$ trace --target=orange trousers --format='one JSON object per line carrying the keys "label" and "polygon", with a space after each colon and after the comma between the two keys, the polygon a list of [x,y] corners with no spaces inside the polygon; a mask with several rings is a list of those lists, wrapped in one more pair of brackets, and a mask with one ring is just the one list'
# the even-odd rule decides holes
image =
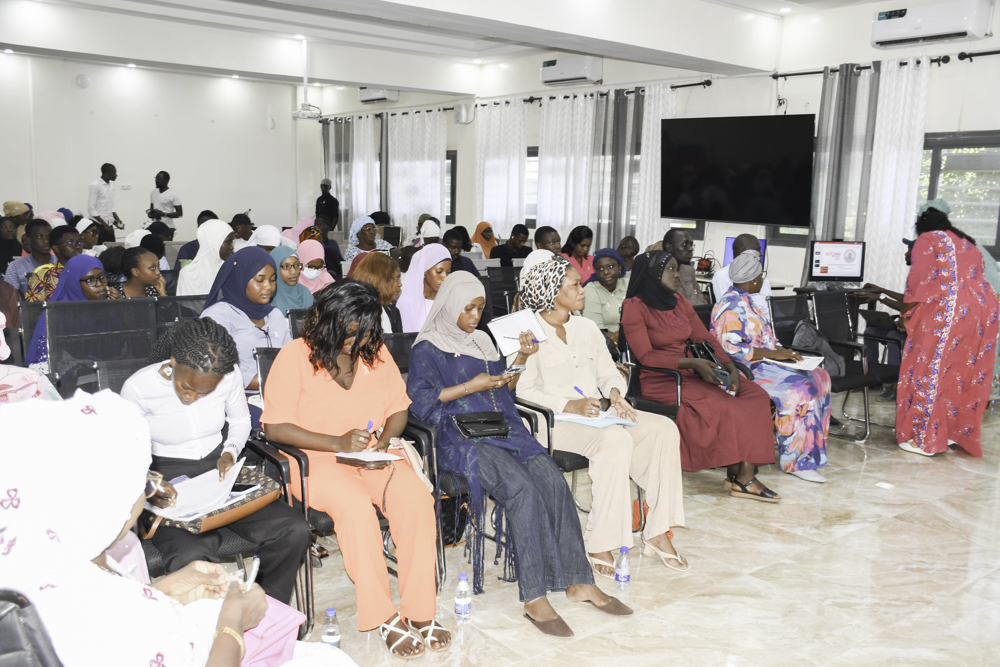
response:
{"label": "orange trousers", "polygon": [[[389,576],[383,555],[382,537],[374,505],[381,509],[385,494],[385,515],[389,522],[396,553],[400,604],[398,610],[403,617],[418,622],[430,621],[436,614],[436,522],[433,497],[405,460],[395,462],[394,466],[376,470],[366,470],[337,463],[333,454],[311,452],[308,482],[309,505],[330,515],[334,521],[336,535],[347,573],[356,586],[359,631],[370,631],[392,617],[398,611],[391,594]],[[292,480],[298,480],[298,464],[290,458]],[[298,482],[292,482],[293,495],[301,501]]]}

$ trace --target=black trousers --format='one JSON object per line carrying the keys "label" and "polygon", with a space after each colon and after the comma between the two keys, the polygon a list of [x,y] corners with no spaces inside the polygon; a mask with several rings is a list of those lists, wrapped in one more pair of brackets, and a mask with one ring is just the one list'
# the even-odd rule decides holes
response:
{"label": "black trousers", "polygon": [[[297,571],[311,542],[311,529],[302,514],[294,510],[283,501],[279,499],[248,516],[225,527],[258,546],[256,553],[261,562],[256,582],[273,598],[286,603],[290,600]],[[153,543],[163,554],[166,572],[173,572],[196,560],[218,563],[222,537],[218,530],[196,535],[181,529],[160,526],[152,539]],[[215,469],[217,461],[222,452],[222,445],[201,460],[153,456],[151,469],[161,473],[167,481],[182,475],[193,477]]]}

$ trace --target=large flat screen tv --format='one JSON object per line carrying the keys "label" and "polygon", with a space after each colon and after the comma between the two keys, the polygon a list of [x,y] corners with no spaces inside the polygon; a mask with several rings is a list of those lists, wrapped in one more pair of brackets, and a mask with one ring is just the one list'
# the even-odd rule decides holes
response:
{"label": "large flat screen tv", "polygon": [[810,227],[815,115],[788,115],[662,119],[661,217],[669,218],[797,227]]}

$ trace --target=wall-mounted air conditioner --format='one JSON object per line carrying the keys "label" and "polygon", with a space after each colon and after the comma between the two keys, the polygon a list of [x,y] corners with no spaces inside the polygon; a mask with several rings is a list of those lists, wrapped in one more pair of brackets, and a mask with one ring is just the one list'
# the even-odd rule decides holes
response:
{"label": "wall-mounted air conditioner", "polygon": [[366,104],[384,102],[397,102],[399,99],[399,91],[395,90],[361,87],[359,90],[359,101]]}
{"label": "wall-mounted air conditioner", "polygon": [[992,13],[993,0],[954,0],[947,2],[875,12],[872,22],[871,45],[877,48],[887,48],[945,41],[983,39],[990,31],[990,21]]}
{"label": "wall-mounted air conditioner", "polygon": [[603,58],[590,56],[577,56],[556,59],[543,62],[540,73],[541,84],[549,85],[596,84],[601,84],[603,79]]}

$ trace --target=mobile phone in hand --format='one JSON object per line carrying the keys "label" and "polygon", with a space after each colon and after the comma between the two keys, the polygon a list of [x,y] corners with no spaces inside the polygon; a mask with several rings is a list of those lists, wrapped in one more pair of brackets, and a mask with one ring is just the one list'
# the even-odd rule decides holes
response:
{"label": "mobile phone in hand", "polygon": [[511,366],[502,372],[503,375],[514,375],[518,374],[522,372],[526,369],[525,365],[516,364]]}
{"label": "mobile phone in hand", "polygon": [[720,369],[712,369],[714,374],[719,378],[721,382],[721,386],[728,388],[730,384],[730,375],[727,371]]}

